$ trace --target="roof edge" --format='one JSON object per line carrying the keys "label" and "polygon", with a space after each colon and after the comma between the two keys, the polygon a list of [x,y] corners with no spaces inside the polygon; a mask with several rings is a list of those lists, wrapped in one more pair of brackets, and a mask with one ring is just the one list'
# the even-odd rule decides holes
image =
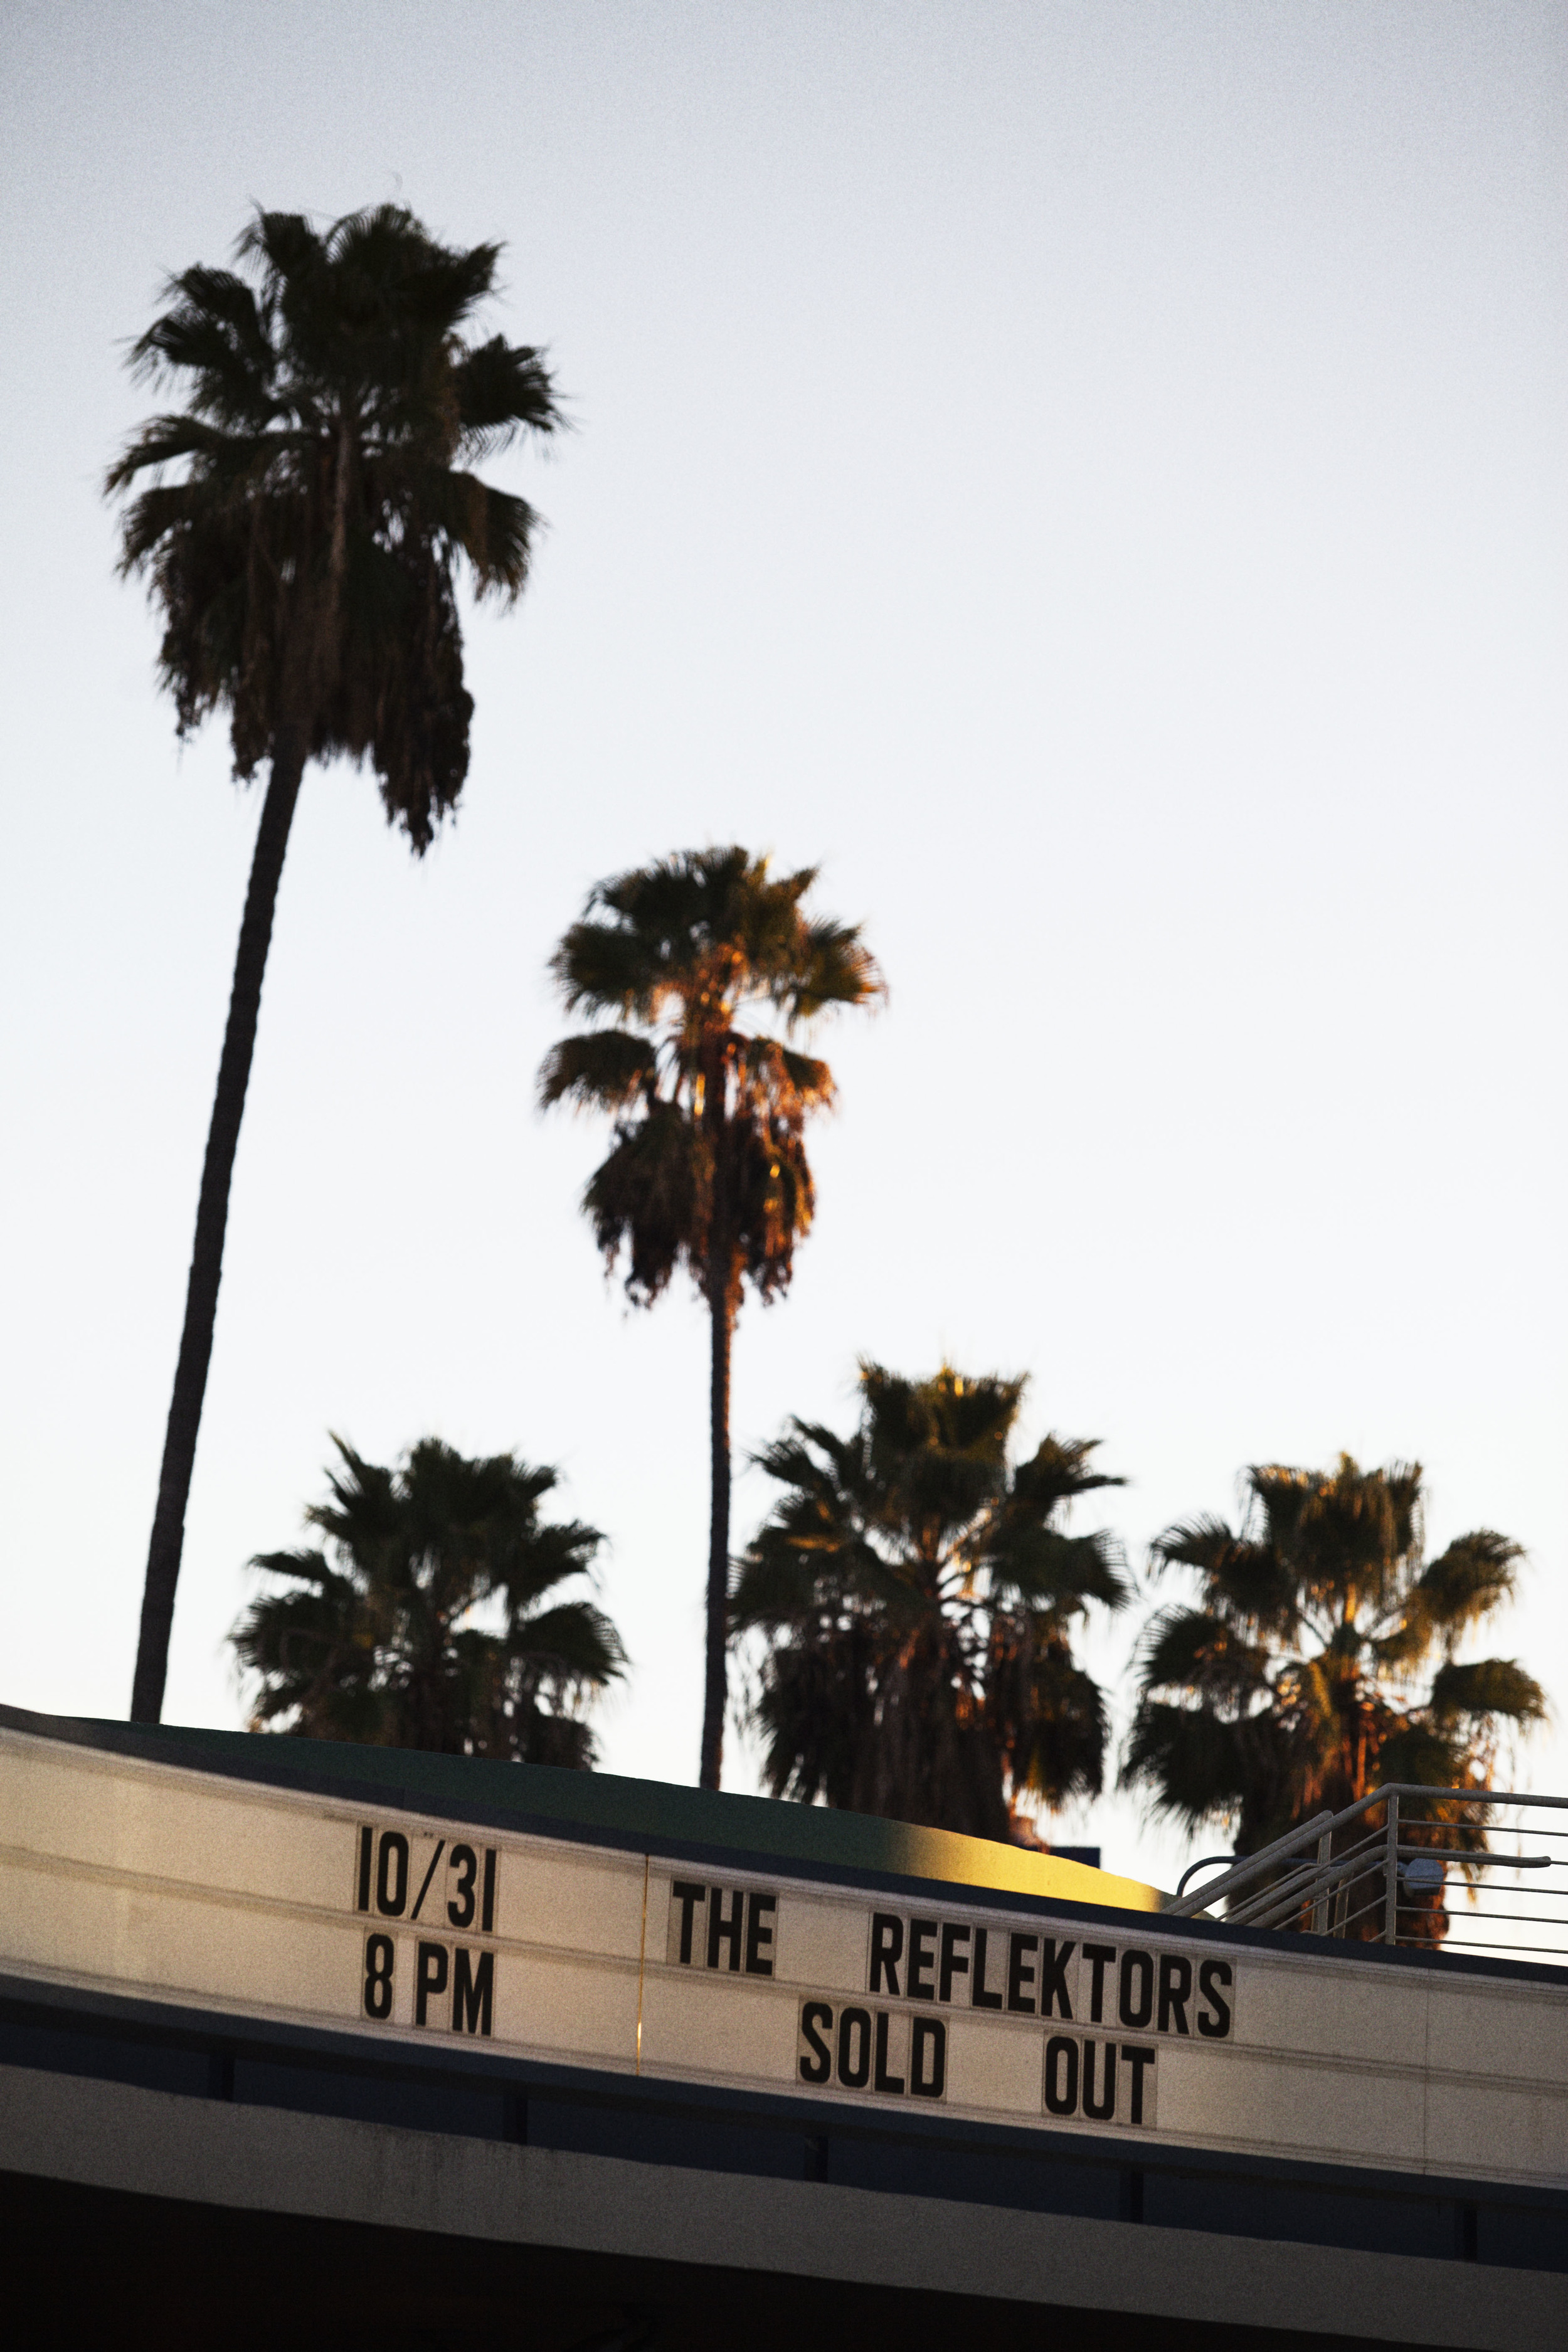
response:
{"label": "roof edge", "polygon": [[289,1789],[362,1790],[366,1801],[419,1801],[432,1811],[462,1813],[466,1805],[523,1825],[552,1822],[567,1830],[647,1837],[830,1868],[934,1881],[1114,1909],[1158,1913],[1172,1897],[1138,1881],[1028,1848],[826,1807],[596,1772],[268,1734],[62,1717],[0,1705],[0,1727],[36,1737]]}

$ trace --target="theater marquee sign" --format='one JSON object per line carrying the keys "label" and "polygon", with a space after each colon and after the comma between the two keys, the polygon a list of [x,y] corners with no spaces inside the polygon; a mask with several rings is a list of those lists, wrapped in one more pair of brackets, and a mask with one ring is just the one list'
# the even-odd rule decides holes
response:
{"label": "theater marquee sign", "polygon": [[[1092,1921],[946,1886],[905,1900],[851,1885],[685,1865],[651,1854],[396,1814],[0,1730],[0,1971],[260,2019],[282,2019],[386,2041],[435,2040],[528,2060],[1010,2125],[1420,2166],[1443,2160],[1432,2068],[1438,2000],[1407,1979],[1288,1939],[1275,1951],[1152,1931],[1147,1915],[1107,1910]],[[1442,2032],[1461,2054],[1468,2030],[1458,2008]]]}
{"label": "theater marquee sign", "polygon": [[666,1865],[518,1840],[505,1846],[416,1824],[363,1822],[353,1834],[353,1911],[363,1928],[357,2025],[489,2041],[531,2054],[586,2056],[582,2030],[589,2014],[604,2018],[590,2054],[613,2059],[617,2006],[626,2037],[620,2051],[637,2072],[710,2076],[879,2100],[910,2100],[1143,2130],[1158,2124],[1160,2047],[1170,2039],[1222,2043],[1233,2032],[1237,1990],[1233,1960],[957,1907],[899,1908],[797,1883],[687,1875]]}

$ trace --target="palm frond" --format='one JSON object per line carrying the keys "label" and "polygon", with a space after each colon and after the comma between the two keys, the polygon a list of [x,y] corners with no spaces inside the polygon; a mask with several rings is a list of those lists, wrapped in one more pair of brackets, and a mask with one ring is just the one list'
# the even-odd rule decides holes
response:
{"label": "palm frond", "polygon": [[1549,1706],[1542,1686],[1515,1661],[1492,1658],[1467,1664],[1445,1663],[1433,1678],[1428,1704],[1433,1719],[1441,1727],[1463,1717],[1480,1719],[1500,1717],[1516,1725],[1540,1724],[1548,1719]]}
{"label": "palm frond", "polygon": [[1051,1640],[1044,1628],[1004,1621],[994,1635],[984,1682],[987,1712],[1005,1748],[1012,1791],[1038,1798],[1053,1808],[1101,1793],[1109,1723],[1104,1694],[1062,1643]]}
{"label": "palm frond", "polygon": [[648,1041],[625,1030],[612,1028],[586,1032],[562,1041],[552,1049],[539,1073],[539,1098],[542,1108],[566,1100],[577,1107],[620,1114],[657,1089],[658,1064],[655,1048]]}
{"label": "palm frond", "polygon": [[647,1305],[663,1293],[678,1266],[684,1262],[700,1275],[705,1243],[708,1172],[702,1137],[676,1105],[661,1102],[651,1105],[640,1120],[617,1124],[612,1150],[592,1176],[583,1199],[608,1269],[625,1254],[626,1292],[635,1303]]}
{"label": "palm frond", "polygon": [[596,1690],[623,1676],[627,1658],[617,1631],[605,1613],[588,1601],[565,1601],[512,1622],[506,1642],[510,1656],[545,1664],[553,1678],[565,1685],[579,1685]]}
{"label": "palm frond", "polygon": [[420,518],[426,527],[439,530],[468,560],[476,593],[481,597],[492,592],[510,601],[519,597],[527,581],[538,514],[526,499],[487,484],[472,473],[451,469],[431,470],[421,482]]}
{"label": "palm frond", "polygon": [[1414,1784],[1435,1788],[1464,1787],[1469,1775],[1469,1756],[1465,1739],[1419,1719],[1407,1719],[1384,1742],[1379,1758],[1379,1778],[1385,1782]]}
{"label": "palm frond", "polygon": [[1299,1584],[1279,1546],[1236,1534],[1226,1522],[1211,1515],[1201,1515],[1166,1528],[1151,1546],[1151,1559],[1157,1571],[1174,1567],[1194,1570],[1204,1580],[1207,1606],[1246,1626],[1270,1629],[1287,1635],[1297,1621],[1300,1606]]}
{"label": "palm frond", "polygon": [[586,1011],[644,1020],[650,1018],[658,975],[658,941],[647,940],[627,928],[584,919],[570,927],[552,958],[550,967],[568,1012]]}
{"label": "palm frond", "polygon": [[[805,926],[805,953],[796,957],[794,968],[783,981],[777,999],[795,1020],[810,1021],[830,1006],[866,1006],[887,998],[888,986],[879,966],[864,941],[860,928],[824,919]],[[815,869],[802,878],[808,883],[815,878]]]}
{"label": "palm frond", "polygon": [[1238,1811],[1242,1803],[1248,1779],[1237,1726],[1198,1709],[1147,1699],[1137,1708],[1126,1744],[1121,1776],[1124,1787],[1144,1786],[1152,1791],[1154,1811],[1179,1821],[1189,1832]]}
{"label": "palm frond", "polygon": [[1033,1511],[1046,1512],[1094,1490],[1127,1485],[1123,1476],[1089,1468],[1089,1459],[1102,1440],[1066,1440],[1047,1433],[1032,1457],[1017,1465],[1013,1485],[1018,1500]]}
{"label": "palm frond", "polygon": [[1128,1602],[1131,1591],[1121,1570],[1121,1547],[1105,1530],[1074,1538],[1051,1526],[1036,1524],[1009,1528],[1003,1540],[988,1547],[984,1556],[993,1588],[999,1595],[1065,1616],[1080,1614],[1092,1601],[1115,1612]]}
{"label": "palm frond", "polygon": [[453,387],[465,445],[478,454],[489,454],[508,447],[521,429],[548,434],[562,429],[563,419],[543,352],[528,346],[510,346],[499,335],[466,350],[453,370]]}
{"label": "palm frond", "polygon": [[1175,1691],[1201,1696],[1208,1706],[1238,1715],[1268,1692],[1268,1649],[1248,1642],[1233,1627],[1204,1611],[1177,1606],[1155,1613],[1144,1630],[1138,1654],[1138,1687],[1143,1695]]}
{"label": "palm frond", "polygon": [[1450,1646],[1462,1633],[1512,1599],[1516,1586],[1515,1564],[1524,1557],[1522,1547],[1491,1529],[1479,1529],[1458,1538],[1421,1572],[1408,1595],[1407,1614],[1413,1628]]}

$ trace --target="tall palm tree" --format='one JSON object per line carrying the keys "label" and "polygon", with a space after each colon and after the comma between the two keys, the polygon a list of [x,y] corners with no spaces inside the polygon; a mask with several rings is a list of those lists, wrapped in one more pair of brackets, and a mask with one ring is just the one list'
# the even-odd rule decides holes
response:
{"label": "tall palm tree", "polygon": [[[1516,1663],[1497,1658],[1459,1664],[1454,1653],[1465,1636],[1512,1597],[1521,1547],[1489,1528],[1459,1536],[1435,1559],[1425,1559],[1422,1467],[1409,1463],[1366,1470],[1344,1454],[1331,1471],[1256,1465],[1246,1473],[1247,1505],[1239,1526],[1205,1515],[1170,1527],[1152,1547],[1154,1570],[1183,1570],[1197,1581],[1195,1599],[1156,1613],[1146,1631],[1123,1775],[1152,1790],[1155,1808],[1194,1830],[1209,1820],[1231,1823],[1237,1853],[1255,1852],[1321,1810],[1341,1811],[1387,1781],[1450,1788],[1485,1787],[1501,1738],[1544,1717],[1542,1686]],[[1413,1899],[1418,1937],[1435,1941],[1445,1927],[1441,1895]],[[1360,1887],[1352,1891],[1352,1936],[1382,1933]],[[1442,1843],[1485,1843],[1456,1820],[1440,1831]]]}
{"label": "tall palm tree", "polygon": [[1124,1482],[1089,1467],[1095,1442],[1047,1437],[1028,1459],[1012,1465],[1008,1455],[1025,1381],[960,1375],[946,1365],[932,1378],[914,1381],[867,1361],[860,1368],[861,1419],[850,1437],[798,1419],[758,1461],[786,1491],[744,1555],[731,1612],[735,1631],[766,1635],[754,1713],[766,1738],[766,1779],[773,1792],[998,1839],[1019,1833],[1019,1805],[1033,1797],[1051,1806],[1100,1790],[1107,1728],[1103,1694],[1073,1656],[1071,1629],[1093,1601],[1116,1611],[1128,1598],[1115,1543],[1106,1533],[1070,1535],[1063,1523],[1074,1497]]}
{"label": "tall palm tree", "polygon": [[602,1536],[584,1524],[542,1522],[539,1506],[558,1482],[555,1471],[506,1454],[471,1460],[432,1438],[415,1444],[400,1467],[375,1465],[335,1438],[342,1466],[328,1472],[330,1499],[306,1511],[326,1545],[257,1555],[250,1565],[282,1586],[258,1598],[231,1635],[240,1666],[256,1678],[252,1726],[319,1738],[589,1768],[595,1754],[584,1705],[622,1673],[626,1657],[614,1625],[587,1600],[551,1598],[564,1581],[590,1575]]}
{"label": "tall palm tree", "polygon": [[[745,1282],[767,1303],[789,1286],[796,1243],[809,1229],[816,1198],[803,1139],[805,1119],[835,1098],[830,1068],[787,1041],[829,1008],[865,1005],[886,991],[858,928],[805,915],[803,905],[818,869],[773,877],[767,860],[728,846],[683,854],[599,884],[556,950],[552,968],[568,1011],[586,1011],[598,1024],[555,1045],[541,1070],[541,1098],[545,1107],[566,1100],[613,1118],[613,1147],[586,1188],[584,1204],[609,1266],[626,1251],[627,1295],[640,1306],[653,1303],[684,1265],[710,1310],[710,1504],[700,1785],[720,1786],[725,1706],[731,1498],[730,1398],[732,1331]],[[770,1013],[784,1030],[778,1036],[748,1024]]]}
{"label": "tall palm tree", "polygon": [[514,600],[526,582],[535,516],[526,501],[478,480],[465,461],[504,446],[521,430],[548,435],[561,420],[540,352],[461,333],[495,283],[500,247],[445,248],[401,207],[381,206],[319,232],[301,215],[259,212],[238,241],[235,272],[196,265],[169,282],[166,307],[131,354],[139,372],[182,384],[185,406],[146,422],[107,477],[110,494],[130,493],[122,526],[122,570],[143,573],[164,622],[159,668],[184,737],[220,705],[229,712],[236,776],[269,767],[241,928],[200,1192],[183,1328],[148,1558],[131,1717],[160,1718],[192,1470],[212,1347],[230,1187],[280,872],[305,763],[342,755],[374,763],[387,815],[421,855],[458,797],[467,772],[471,699],[465,688],[454,580],[461,559],[478,593]]}

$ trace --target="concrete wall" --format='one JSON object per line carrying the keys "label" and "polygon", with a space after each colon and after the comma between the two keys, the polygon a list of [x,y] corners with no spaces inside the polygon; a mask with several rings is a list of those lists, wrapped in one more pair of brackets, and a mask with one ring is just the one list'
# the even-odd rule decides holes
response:
{"label": "concrete wall", "polygon": [[42,2178],[209,2206],[368,2222],[378,2227],[573,2249],[583,2255],[672,2261],[740,2273],[773,2273],[1138,2317],[1507,2352],[1563,2342],[1568,2328],[1568,2279],[1541,2273],[1045,2214],[1026,2215],[934,2199],[645,2165],[193,2099],[41,2071],[0,2066],[0,2147],[6,2168]]}

